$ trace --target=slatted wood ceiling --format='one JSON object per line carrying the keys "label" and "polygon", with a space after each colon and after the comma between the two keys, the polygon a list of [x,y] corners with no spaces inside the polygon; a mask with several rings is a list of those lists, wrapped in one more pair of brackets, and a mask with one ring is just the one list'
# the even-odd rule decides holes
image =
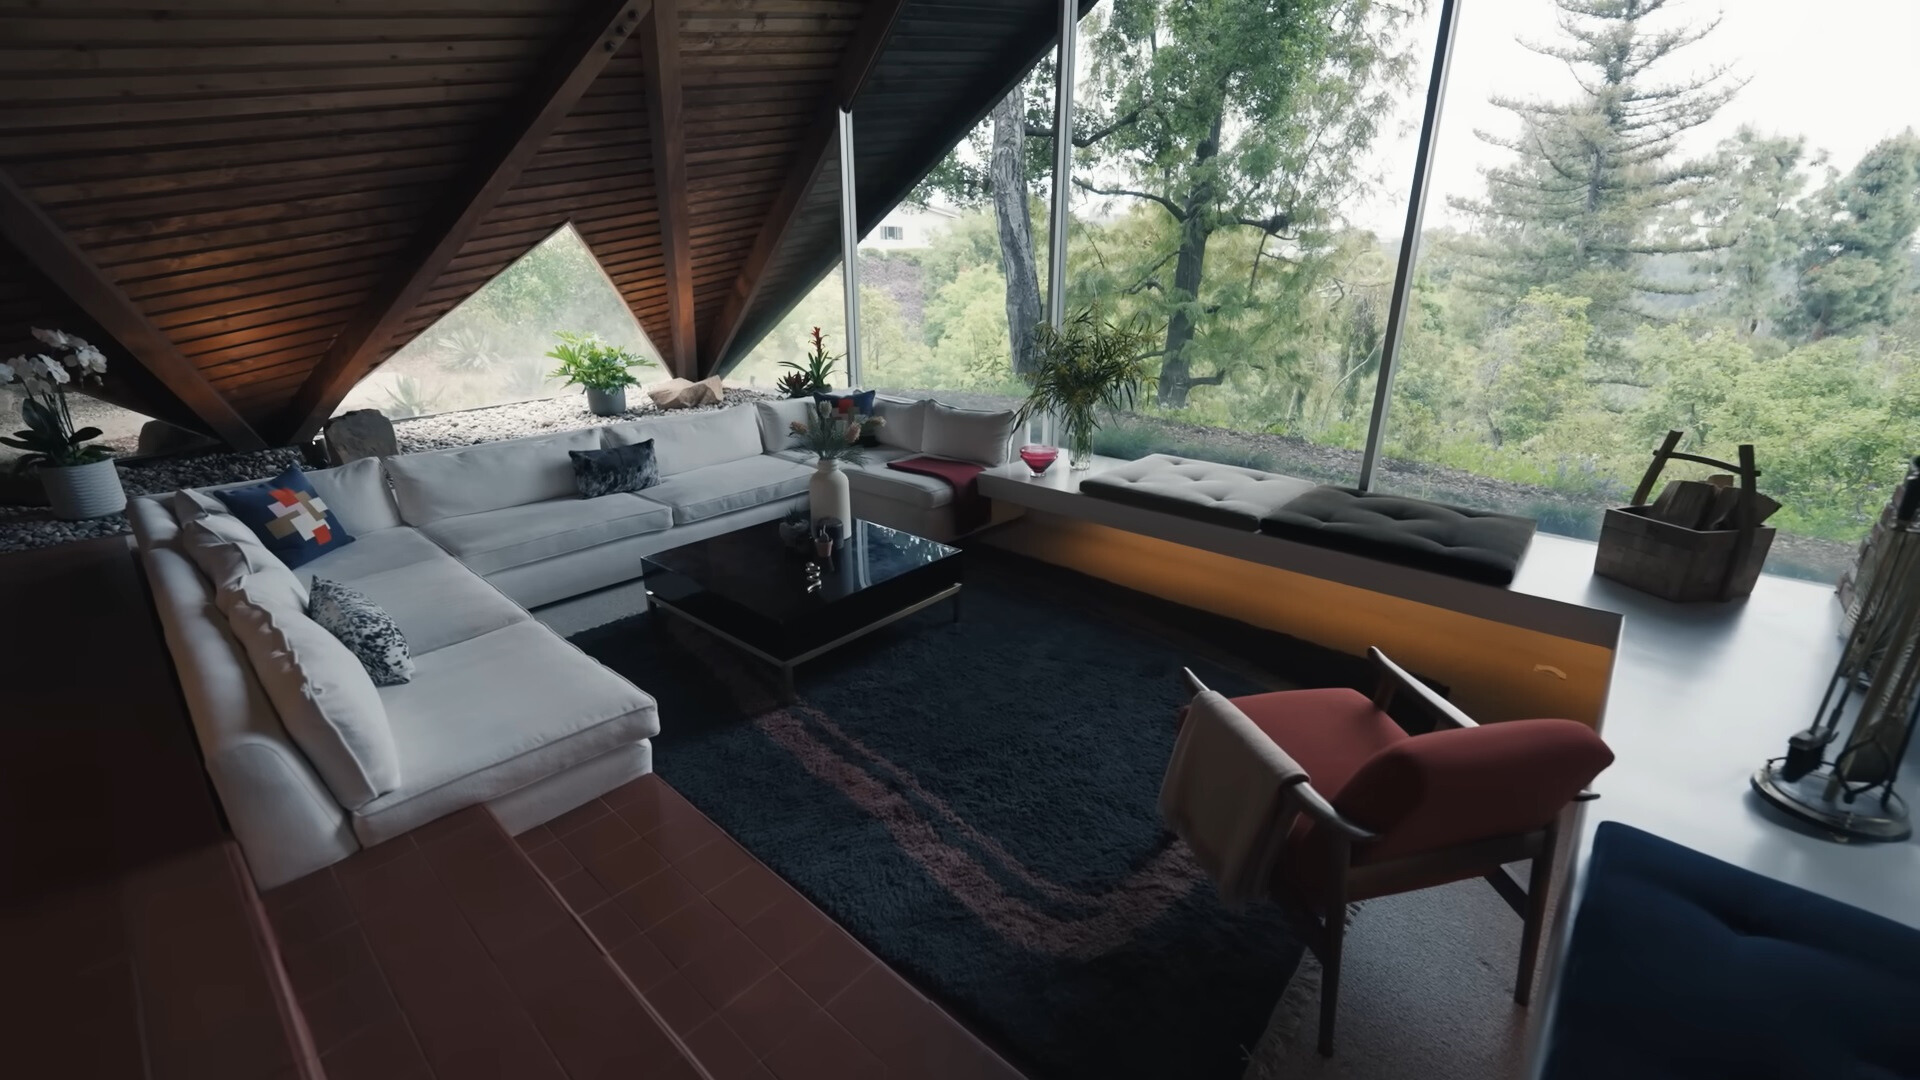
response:
{"label": "slatted wood ceiling", "polygon": [[[315,369],[381,298],[382,283],[407,270],[487,156],[581,30],[620,6],[601,0],[0,0],[0,170],[20,195],[0,258],[0,342],[19,342],[28,323],[94,327],[103,305],[159,332],[160,347],[125,344],[156,369],[170,350],[187,361],[168,378],[116,377],[118,397],[154,415],[217,426],[203,400],[179,390],[198,377],[269,442],[309,434],[306,413],[332,409]],[[685,221],[662,222],[648,109],[649,55],[621,21],[584,90],[491,204],[390,335],[369,343],[365,365],[383,360],[560,225],[573,222],[663,354],[672,337],[663,228],[688,238],[693,323],[703,336],[731,320],[728,351],[683,358],[688,374],[734,361],[835,262],[837,208],[815,153],[835,94],[853,94],[857,117],[874,105],[873,148],[861,137],[862,219],[906,193],[864,184],[911,185],[1040,50],[1050,30],[1045,0],[934,4],[878,0],[636,0],[625,10],[663,14],[659,37],[678,59]],[[99,287],[64,296],[33,268],[47,258],[44,238],[24,239],[11,224],[37,211],[78,250],[83,268],[54,276],[96,273]],[[813,181],[796,201],[794,176]]]}

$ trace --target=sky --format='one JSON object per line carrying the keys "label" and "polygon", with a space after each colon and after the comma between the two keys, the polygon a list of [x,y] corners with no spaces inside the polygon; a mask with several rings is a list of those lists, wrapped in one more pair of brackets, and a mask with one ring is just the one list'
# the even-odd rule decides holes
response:
{"label": "sky", "polygon": [[[1675,53],[1653,70],[1671,81],[1723,64],[1733,65],[1730,77],[1748,79],[1746,87],[1708,124],[1692,131],[1682,145],[1683,154],[1704,154],[1746,122],[1768,134],[1802,134],[1844,171],[1878,141],[1920,122],[1920,96],[1915,87],[1915,43],[1920,41],[1920,0],[1673,0],[1653,26],[1694,25],[1721,18],[1720,25],[1703,40]],[[1475,128],[1509,135],[1517,128],[1513,115],[1488,103],[1492,94],[1563,99],[1577,91],[1564,63],[1529,52],[1516,39],[1553,41],[1556,9],[1550,0],[1460,0],[1459,27],[1435,153],[1433,183],[1426,219],[1429,226],[1451,223],[1445,196],[1479,194],[1481,168],[1504,163],[1511,155],[1474,137]],[[1403,104],[1394,136],[1377,145],[1379,171],[1386,179],[1379,192],[1348,209],[1354,223],[1391,237],[1401,232],[1439,2],[1432,0],[1432,14],[1420,37],[1420,85]]]}

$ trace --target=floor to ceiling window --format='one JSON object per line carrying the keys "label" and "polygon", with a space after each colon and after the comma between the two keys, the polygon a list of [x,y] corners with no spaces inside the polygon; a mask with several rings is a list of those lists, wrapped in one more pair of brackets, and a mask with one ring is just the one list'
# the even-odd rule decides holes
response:
{"label": "floor to ceiling window", "polygon": [[1043,315],[1047,258],[1047,194],[1051,180],[1054,62],[1050,56],[1035,66],[954,148],[926,180],[862,239],[860,247],[860,301],[864,382],[893,394],[934,397],[961,406],[1002,408],[1018,402],[1026,393],[1017,356]]}
{"label": "floor to ceiling window", "polygon": [[778,392],[778,382],[794,370],[781,365],[788,362],[804,363],[812,348],[809,338],[817,327],[828,352],[840,359],[836,362],[833,385],[843,387],[848,384],[844,357],[847,351],[845,312],[841,268],[837,265],[783,317],[725,377],[727,384],[749,387],[771,393]]}
{"label": "floor to ceiling window", "polygon": [[1280,7],[1254,0],[1201,3],[1103,1],[1080,25],[1068,270],[1068,314],[1094,306],[1105,320],[1136,329],[1155,380],[1134,412],[1104,425],[1095,448],[1121,458],[1168,452],[1352,484],[1357,477],[1408,191],[1435,31],[1434,0],[1317,0]]}
{"label": "floor to ceiling window", "polygon": [[1903,76],[1920,24],[1920,8],[1887,0],[1830,0],[1813,19],[1793,0],[1746,0],[1736,5],[1650,0],[1471,0],[1462,6],[1421,246],[1374,487],[1536,516],[1545,530],[1592,537],[1603,508],[1624,503],[1664,431],[1686,431],[1685,449],[1730,460],[1739,442],[1755,443],[1765,491],[1783,503],[1769,570],[1833,580],[1887,498],[1920,420],[1920,308],[1915,308],[1914,238],[1920,227],[1920,138]]}

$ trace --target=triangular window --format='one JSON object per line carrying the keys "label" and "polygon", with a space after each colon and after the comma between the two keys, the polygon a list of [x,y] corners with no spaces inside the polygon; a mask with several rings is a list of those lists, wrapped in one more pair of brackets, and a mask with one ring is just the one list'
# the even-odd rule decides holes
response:
{"label": "triangular window", "polygon": [[[594,255],[570,224],[557,229],[363,379],[349,394],[337,411],[372,407],[393,419],[579,393],[548,377],[557,364],[544,354],[554,346],[558,332],[591,333],[659,363],[658,354]],[[657,376],[664,368],[641,369]]]}

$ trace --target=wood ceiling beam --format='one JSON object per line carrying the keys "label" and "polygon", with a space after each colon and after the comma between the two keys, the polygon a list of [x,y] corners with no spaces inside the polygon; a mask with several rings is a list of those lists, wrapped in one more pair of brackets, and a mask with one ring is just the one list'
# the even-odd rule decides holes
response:
{"label": "wood ceiling beam", "polygon": [[673,376],[691,377],[697,365],[697,334],[694,318],[694,289],[685,138],[677,0],[655,0],[638,33],[646,80],[649,130],[668,302],[669,337],[661,351]]}
{"label": "wood ceiling beam", "polygon": [[840,109],[850,108],[875,68],[904,7],[904,0],[869,0],[861,22],[843,52],[834,85],[820,106],[788,170],[787,180],[775,200],[734,283],[706,335],[700,357],[699,373],[711,374],[729,353],[743,325],[745,316],[760,291],[768,265],[794,221],[806,193],[834,158]]}
{"label": "wood ceiling beam", "polygon": [[647,15],[650,0],[591,0],[587,11],[540,68],[541,77],[513,106],[462,182],[450,188],[449,211],[410,248],[411,254],[376,287],[366,302],[356,311],[297,393],[278,431],[294,444],[309,441],[351,389],[376,366],[410,314],[490,212],[511,189],[544,142],[584,94]]}
{"label": "wood ceiling beam", "polygon": [[268,445],[262,438],[140,308],[4,171],[0,171],[0,230],[19,252],[170,392],[215,435],[237,450],[257,450]]}

